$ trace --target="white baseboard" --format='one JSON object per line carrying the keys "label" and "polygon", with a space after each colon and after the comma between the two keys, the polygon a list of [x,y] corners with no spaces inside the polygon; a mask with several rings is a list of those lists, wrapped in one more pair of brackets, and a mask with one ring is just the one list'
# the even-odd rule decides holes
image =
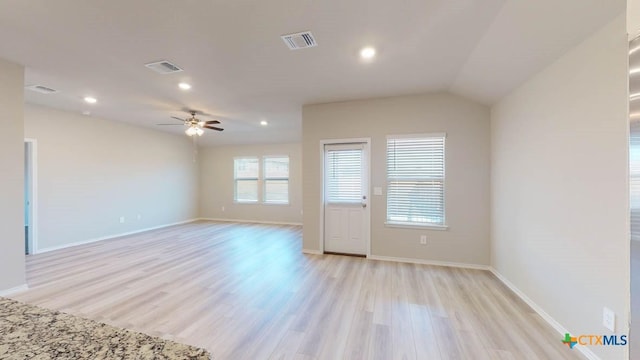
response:
{"label": "white baseboard", "polygon": [[[567,333],[572,333],[563,326],[547,313],[523,292],[501,274],[493,267],[489,267],[489,270],[504,284],[527,304],[562,336],[563,336]],[[588,348],[579,344],[575,344],[574,349],[579,351],[590,360],[602,360]]]}
{"label": "white baseboard", "polygon": [[190,219],[183,221],[161,225],[153,227],[141,229],[133,231],[122,233],[101,237],[62,245],[50,247],[42,249],[38,249],[35,254],[53,251],[72,247],[116,238],[131,235],[172,226],[184,224],[196,221],[199,219]]}
{"label": "white baseboard", "polygon": [[302,253],[316,255],[323,255],[323,253],[321,251],[312,249],[302,249]]}
{"label": "white baseboard", "polygon": [[298,226],[302,226],[302,223],[294,222],[289,222],[269,221],[257,220],[235,219],[210,218],[200,218],[197,220],[206,221],[226,222],[245,223],[267,224],[274,225],[283,225]]}
{"label": "white baseboard", "polygon": [[23,284],[23,285],[0,291],[0,296],[6,297],[7,296],[13,295],[22,292],[27,291],[29,288],[27,284]]}
{"label": "white baseboard", "polygon": [[374,255],[370,255],[366,257],[372,260],[376,260],[398,262],[408,263],[429,265],[442,266],[462,268],[480,270],[489,270],[489,266],[487,265],[470,264],[464,263],[447,262],[431,260],[427,260],[411,258],[405,258],[393,257]]}

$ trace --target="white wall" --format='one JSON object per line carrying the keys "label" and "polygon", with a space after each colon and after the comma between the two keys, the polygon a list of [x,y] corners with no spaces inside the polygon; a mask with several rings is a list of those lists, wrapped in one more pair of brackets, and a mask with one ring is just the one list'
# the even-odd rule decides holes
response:
{"label": "white wall", "polygon": [[24,205],[23,201],[24,153],[23,104],[24,70],[22,66],[0,59],[0,222],[0,291],[17,287],[25,284],[24,239]]}
{"label": "white wall", "polygon": [[[372,196],[370,203],[371,211],[371,255],[481,265],[489,265],[489,233],[490,113],[488,107],[445,93],[427,94],[303,106],[304,226],[304,248],[308,250],[319,250],[322,194],[320,141],[324,139],[337,139],[369,137],[372,141],[371,158],[371,187],[383,187],[383,196]],[[447,231],[391,228],[384,225],[386,218],[386,135],[431,133],[446,132],[446,170],[445,191]],[[419,245],[420,234],[428,235],[428,246]]]}
{"label": "white wall", "polygon": [[[38,148],[38,250],[54,248],[74,243],[197,218],[197,164],[193,160],[193,146],[189,138],[136,127],[125,124],[58,110],[27,104],[25,111],[25,137],[36,139]],[[125,224],[118,221],[121,216],[125,216]]]}
{"label": "white wall", "polygon": [[[629,287],[629,201],[627,163],[628,156],[627,83],[627,41],[624,18],[620,17],[583,42],[501,101],[492,110],[492,266],[572,334],[607,334],[611,332],[602,326],[603,306],[613,309],[617,316],[617,333],[628,333]],[[601,346],[589,348],[603,359],[623,359],[624,347]]]}
{"label": "white wall", "polygon": [[[199,152],[200,162],[200,214],[201,218],[291,223],[302,223],[302,169],[301,148],[300,144],[271,144],[269,145],[257,145],[227,146],[203,148]],[[287,205],[239,204],[234,203],[234,157],[247,156],[254,156],[261,157],[266,155],[289,155],[290,161],[289,197],[291,202]]]}
{"label": "white wall", "polygon": [[629,36],[629,40],[635,39],[636,37],[640,36],[640,0],[627,0],[627,29]]}

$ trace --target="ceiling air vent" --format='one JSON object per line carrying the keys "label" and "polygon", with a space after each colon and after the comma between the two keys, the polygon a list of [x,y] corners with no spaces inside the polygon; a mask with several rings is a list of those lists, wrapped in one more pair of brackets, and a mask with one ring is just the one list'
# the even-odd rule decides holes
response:
{"label": "ceiling air vent", "polygon": [[58,91],[57,90],[41,85],[30,85],[25,87],[27,88],[26,89],[40,93],[45,94],[50,94],[55,93]]}
{"label": "ceiling air vent", "polygon": [[145,66],[161,74],[168,74],[182,71],[184,70],[180,68],[174,64],[170,62],[165,60],[166,61],[162,61],[151,63],[145,64]]}
{"label": "ceiling air vent", "polygon": [[292,34],[282,35],[281,37],[285,43],[289,48],[289,49],[293,50],[317,46],[317,43],[310,31],[303,32]]}

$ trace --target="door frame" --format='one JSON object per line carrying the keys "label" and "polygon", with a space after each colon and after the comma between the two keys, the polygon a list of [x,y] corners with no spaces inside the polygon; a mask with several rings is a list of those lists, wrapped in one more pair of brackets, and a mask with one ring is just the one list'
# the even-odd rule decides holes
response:
{"label": "door frame", "polygon": [[39,252],[38,241],[38,172],[37,139],[31,138],[25,138],[24,142],[30,150],[28,154],[28,164],[30,165],[30,169],[26,169],[29,173],[30,177],[30,181],[28,185],[31,198],[30,199],[30,210],[29,215],[30,219],[29,226],[29,240],[28,244],[29,248],[29,254],[35,254]]}
{"label": "door frame", "polygon": [[368,259],[371,255],[371,240],[370,236],[371,224],[371,190],[372,186],[371,181],[371,138],[365,138],[330,139],[321,140],[319,148],[320,152],[320,183],[321,187],[320,192],[320,207],[319,232],[320,236],[319,241],[319,252],[324,255],[324,238],[325,216],[325,145],[334,145],[363,144],[366,154],[366,162],[367,170],[365,174],[368,178],[366,191],[367,201],[367,206],[364,212],[364,235],[366,242],[366,256]]}

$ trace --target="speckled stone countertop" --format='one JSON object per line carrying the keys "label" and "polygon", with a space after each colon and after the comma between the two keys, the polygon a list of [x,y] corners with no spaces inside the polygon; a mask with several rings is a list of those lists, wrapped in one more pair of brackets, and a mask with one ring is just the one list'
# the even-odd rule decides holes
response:
{"label": "speckled stone countertop", "polygon": [[75,316],[41,308],[0,297],[0,359],[68,360],[87,359],[126,359],[155,360],[174,359],[197,360],[212,359],[206,350],[111,326]]}

